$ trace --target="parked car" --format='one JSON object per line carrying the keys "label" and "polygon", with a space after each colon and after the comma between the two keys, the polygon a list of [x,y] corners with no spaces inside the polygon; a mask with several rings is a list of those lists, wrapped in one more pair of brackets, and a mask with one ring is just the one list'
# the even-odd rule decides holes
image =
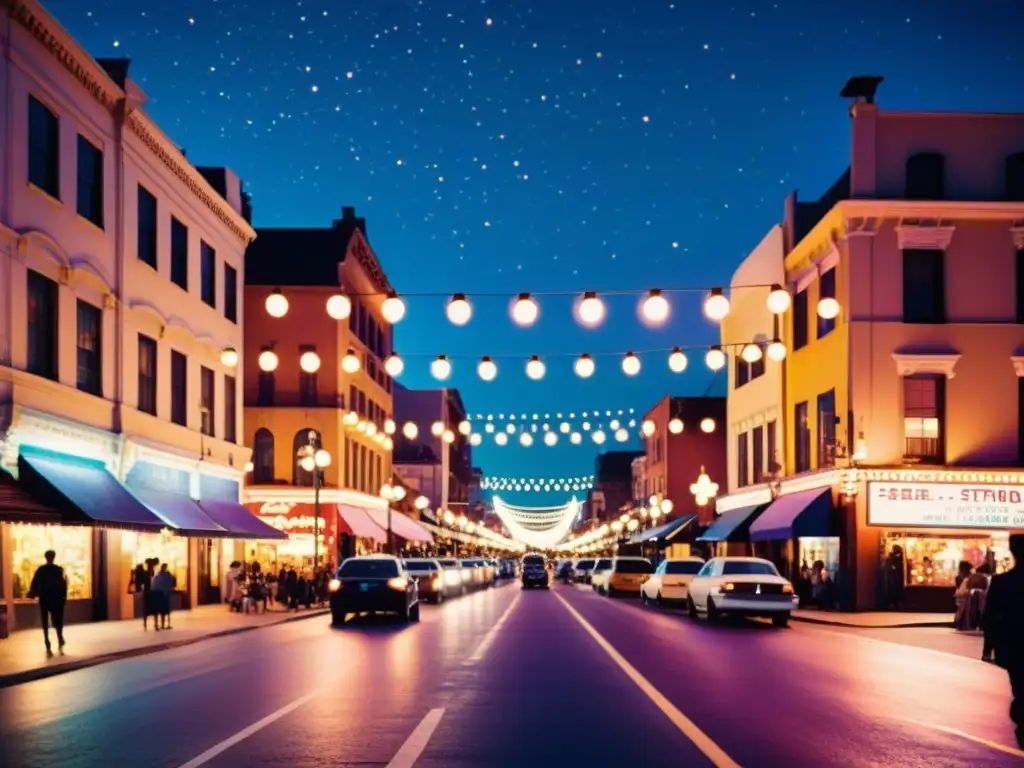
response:
{"label": "parked car", "polygon": [[648,559],[640,557],[614,557],[606,575],[602,575],[600,592],[608,596],[613,596],[619,594],[629,594],[638,595],[644,582],[655,570],[653,565]]}
{"label": "parked car", "polygon": [[688,596],[688,587],[690,582],[704,565],[703,559],[698,557],[683,557],[663,560],[657,567],[654,572],[641,586],[641,597],[644,602],[652,601],[660,604],[664,603],[685,602]]}
{"label": "parked car", "polygon": [[596,562],[594,559],[581,559],[575,564],[573,574],[573,580],[577,583],[590,583],[590,578]]}
{"label": "parked car", "polygon": [[453,558],[445,558],[437,560],[444,570],[444,582],[449,588],[451,594],[465,594],[468,588],[468,581],[471,577],[471,572],[467,571],[462,568],[461,561]]}
{"label": "parked car", "polygon": [[329,582],[330,604],[333,624],[337,626],[344,622],[346,615],[353,613],[395,613],[410,621],[419,621],[419,593],[417,580],[411,577],[397,557],[377,555],[348,558],[340,564],[334,579]]}
{"label": "parked car", "polygon": [[[420,558],[410,558],[403,561],[404,566],[410,575],[418,581],[420,599],[425,601],[439,604],[451,595],[452,587],[445,583],[444,571],[441,565],[436,559]],[[459,594],[458,590],[454,594]]]}
{"label": "parked car", "polygon": [[612,564],[612,558],[602,558],[597,559],[591,572],[590,582],[593,590],[601,593],[610,575]]}
{"label": "parked car", "polygon": [[469,576],[468,586],[473,589],[480,589],[487,586],[486,574],[482,561],[471,559],[464,559],[460,562],[465,572],[468,572]]}
{"label": "parked car", "polygon": [[544,556],[536,553],[528,553],[522,557],[522,586],[526,589],[537,587],[549,588],[550,577]]}
{"label": "parked car", "polygon": [[770,618],[775,626],[787,627],[792,610],[798,608],[798,601],[792,584],[779,574],[773,563],[765,559],[746,557],[721,557],[710,559],[690,582],[687,604],[691,618],[703,614],[712,622],[723,614]]}

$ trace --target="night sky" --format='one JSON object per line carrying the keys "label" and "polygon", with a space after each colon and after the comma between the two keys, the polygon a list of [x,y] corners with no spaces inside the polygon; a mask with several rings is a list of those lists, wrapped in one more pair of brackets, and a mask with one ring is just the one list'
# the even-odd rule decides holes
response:
{"label": "night sky", "polygon": [[[723,4],[634,0],[486,2],[465,0],[144,0],[50,0],[46,6],[95,57],[130,56],[133,76],[149,94],[146,109],[197,165],[230,165],[254,196],[255,226],[324,226],[350,204],[367,219],[370,241],[399,292],[438,294],[412,298],[395,343],[406,360],[405,385],[430,387],[429,359],[447,353],[456,367],[452,379],[472,413],[546,413],[647,408],[663,395],[724,394],[695,351],[685,374],[670,374],[663,354],[648,354],[639,377],[625,378],[618,365],[620,353],[714,344],[718,333],[699,312],[700,291],[672,295],[672,321],[655,331],[638,322],[635,296],[612,297],[603,327],[586,331],[572,320],[572,297],[541,297],[541,320],[527,331],[508,320],[508,300],[517,292],[697,288],[726,285],[739,262],[781,218],[784,195],[797,188],[807,200],[820,194],[846,168],[848,108],[837,92],[852,74],[884,74],[878,102],[883,109],[1024,111],[1019,0],[916,2],[862,0],[854,4],[752,1]],[[489,475],[558,477],[591,474],[597,449],[594,443],[496,447],[490,435],[473,456]],[[480,295],[471,324],[457,329],[444,319],[444,297],[454,292]],[[596,376],[582,382],[572,374],[572,360],[581,352],[600,355]],[[476,360],[486,353],[497,359],[500,375],[489,385],[475,377]],[[522,368],[531,354],[544,355],[549,373],[540,383],[526,379]],[[514,503],[555,503],[565,495],[502,493]]]}

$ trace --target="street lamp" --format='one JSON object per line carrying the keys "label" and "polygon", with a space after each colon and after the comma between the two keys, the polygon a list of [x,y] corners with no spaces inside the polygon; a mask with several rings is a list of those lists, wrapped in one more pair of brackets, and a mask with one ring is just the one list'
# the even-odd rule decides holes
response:
{"label": "street lamp", "polygon": [[404,486],[400,485],[393,485],[389,483],[383,486],[380,492],[381,497],[387,501],[387,550],[389,554],[394,554],[394,548],[392,522],[392,503],[396,502],[400,502],[406,497],[406,490]]}
{"label": "street lamp", "polygon": [[690,488],[690,492],[694,495],[696,503],[700,506],[705,506],[713,498],[717,495],[719,486],[710,479],[702,465],[700,475],[695,483],[691,484]]}
{"label": "street lamp", "polygon": [[331,462],[331,454],[320,446],[320,438],[316,430],[309,430],[307,437],[307,445],[300,447],[297,453],[297,458],[302,469],[312,474],[314,491],[314,523],[313,527],[314,545],[314,572],[319,566],[320,505],[320,489],[323,483],[323,471]]}

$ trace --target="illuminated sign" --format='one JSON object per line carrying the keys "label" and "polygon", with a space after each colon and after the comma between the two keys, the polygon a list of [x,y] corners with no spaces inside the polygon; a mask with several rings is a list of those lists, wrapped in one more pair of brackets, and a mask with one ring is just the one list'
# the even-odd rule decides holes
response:
{"label": "illuminated sign", "polygon": [[872,481],[867,484],[868,492],[867,516],[869,525],[920,527],[983,529],[1024,529],[1024,485],[898,482]]}

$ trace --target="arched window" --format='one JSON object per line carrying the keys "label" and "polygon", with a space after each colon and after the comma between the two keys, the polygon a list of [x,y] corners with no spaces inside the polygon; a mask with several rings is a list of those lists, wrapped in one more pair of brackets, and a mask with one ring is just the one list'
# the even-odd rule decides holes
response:
{"label": "arched window", "polygon": [[313,486],[313,473],[304,470],[300,464],[299,457],[300,451],[305,447],[309,445],[309,434],[312,430],[316,435],[316,442],[318,447],[322,447],[321,437],[320,433],[307,427],[298,431],[294,437],[292,449],[293,473],[293,485],[298,486]]}
{"label": "arched window", "polygon": [[906,165],[906,199],[911,200],[944,200],[944,157],[941,153],[929,152],[915,154],[908,159]]}
{"label": "arched window", "polygon": [[253,456],[253,484],[273,484],[275,477],[275,471],[274,467],[275,453],[274,437],[270,430],[265,428],[259,428],[255,434]]}
{"label": "arched window", "polygon": [[1005,195],[1007,201],[1016,202],[1024,202],[1024,152],[1019,152],[1009,156],[1006,160],[1005,175]]}

